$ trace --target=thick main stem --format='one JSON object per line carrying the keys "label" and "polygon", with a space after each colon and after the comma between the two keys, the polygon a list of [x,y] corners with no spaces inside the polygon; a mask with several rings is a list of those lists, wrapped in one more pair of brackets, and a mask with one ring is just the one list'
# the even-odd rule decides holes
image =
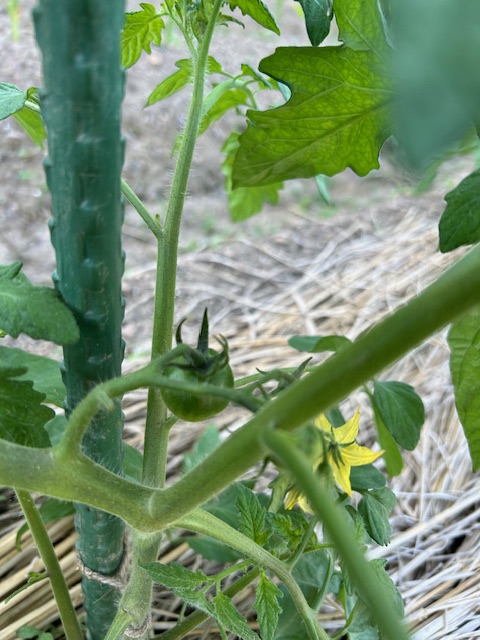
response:
{"label": "thick main stem", "polygon": [[[174,173],[164,225],[156,235],[158,240],[156,284],[151,359],[155,359],[167,353],[172,345],[179,235],[187,185],[203,109],[204,88],[209,48],[219,10],[224,0],[215,0],[206,30],[193,62],[194,78],[191,102]],[[133,560],[131,577],[121,600],[120,609],[130,614],[138,638],[148,638],[148,623],[143,631],[142,625],[147,621],[152,595],[152,580],[137,564],[141,562],[153,562],[157,557],[162,533],[156,533],[146,537],[134,532],[133,537]],[[158,387],[151,386],[148,393],[142,482],[150,487],[163,488],[165,481],[168,439],[170,427],[167,421],[167,411]]]}

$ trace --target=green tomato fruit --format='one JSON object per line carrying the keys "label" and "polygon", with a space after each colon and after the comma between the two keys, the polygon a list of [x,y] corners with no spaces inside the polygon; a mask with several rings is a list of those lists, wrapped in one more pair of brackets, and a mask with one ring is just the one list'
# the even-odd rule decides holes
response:
{"label": "green tomato fruit", "polygon": [[[198,422],[211,418],[226,408],[229,403],[228,399],[216,396],[201,395],[193,395],[184,391],[163,388],[161,392],[163,400],[168,409],[178,418],[190,422]],[[233,372],[227,363],[220,368],[215,369],[210,373],[203,375],[194,369],[185,369],[171,364],[164,370],[163,375],[173,381],[193,383],[206,383],[227,388],[233,388],[234,384]],[[215,353],[212,349],[208,351]],[[183,364],[187,364],[184,360]]]}

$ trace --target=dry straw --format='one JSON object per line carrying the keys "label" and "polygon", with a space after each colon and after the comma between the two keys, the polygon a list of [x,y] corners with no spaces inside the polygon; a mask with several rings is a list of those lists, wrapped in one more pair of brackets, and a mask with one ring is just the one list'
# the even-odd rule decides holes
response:
{"label": "dry straw", "polygon": [[[296,334],[343,334],[353,337],[426,286],[455,256],[443,256],[437,251],[438,239],[436,225],[442,205],[438,199],[411,200],[399,197],[384,207],[360,214],[342,214],[329,220],[312,220],[296,215],[286,229],[267,241],[235,241],[216,249],[187,254],[181,258],[178,289],[181,314],[199,318],[205,306],[209,307],[212,332],[221,333],[229,340],[233,367],[238,376],[275,367],[299,365],[303,357],[288,346],[287,337]],[[427,417],[420,444],[414,452],[405,454],[405,471],[391,482],[399,501],[392,520],[393,539],[389,547],[371,549],[370,556],[387,558],[389,572],[404,597],[408,619],[417,640],[480,638],[480,491],[476,477],[472,477],[468,451],[454,408],[445,335],[436,335],[381,376],[385,379],[397,379],[414,385],[425,402]],[[0,609],[0,640],[12,640],[21,624],[45,625],[58,618],[46,581],[22,593]],[[0,542],[0,599],[23,584],[27,570],[42,568],[28,534],[23,537],[21,554],[14,550],[16,526],[14,506],[0,524],[4,528]],[[145,353],[149,335],[141,322],[152,306],[153,288],[144,282],[152,267],[141,263],[127,275],[126,291],[143,290],[142,302],[127,306],[127,332],[134,336],[133,353]],[[79,572],[76,563],[71,519],[64,520],[49,527],[77,605],[80,601]],[[168,470],[170,479],[179,473],[183,452],[190,448],[203,426],[174,427]],[[125,399],[126,431],[129,442],[140,446],[146,394],[139,392]],[[158,633],[174,624],[182,609],[179,600],[161,591],[154,609],[154,628]],[[183,544],[165,539],[161,554],[163,562],[175,559],[192,568],[201,562]],[[371,416],[361,393],[346,403],[347,414],[358,403],[362,404],[362,435],[365,445],[372,435]],[[340,611],[334,601],[327,602],[321,616],[329,630],[339,629]],[[236,429],[245,415],[233,407],[216,421],[223,430]],[[219,637],[212,626],[192,633],[195,639]],[[247,592],[235,602],[241,608],[251,605],[252,592]],[[126,369],[137,367],[142,357],[128,359]]]}

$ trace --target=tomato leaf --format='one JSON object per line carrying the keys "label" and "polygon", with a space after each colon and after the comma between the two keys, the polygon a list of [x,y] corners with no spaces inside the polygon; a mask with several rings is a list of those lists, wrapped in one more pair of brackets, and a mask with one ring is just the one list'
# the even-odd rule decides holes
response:
{"label": "tomato leaf", "polygon": [[413,450],[416,446],[420,437],[420,433],[425,417],[423,402],[410,385],[396,381],[382,382],[375,380],[374,385],[373,402],[383,423],[398,444],[408,450]]}
{"label": "tomato leaf", "polygon": [[450,367],[455,393],[455,402],[458,414],[464,430],[468,443],[474,471],[480,469],[480,430],[479,426],[480,406],[480,311],[478,308],[453,323],[448,335],[448,343],[451,351],[450,362]]}
{"label": "tomato leaf", "polygon": [[403,460],[397,444],[392,436],[385,426],[375,406],[373,406],[375,421],[377,429],[379,444],[384,451],[383,458],[386,464],[388,474],[391,477],[399,475],[403,468]]}
{"label": "tomato leaf", "polygon": [[379,9],[378,2],[369,0],[334,0],[335,17],[339,32],[338,39],[348,47],[358,51],[371,51],[376,53],[381,57],[385,56],[388,48],[384,31],[383,17]]}
{"label": "tomato leaf", "polygon": [[439,223],[440,251],[445,253],[463,245],[475,244],[480,241],[480,169],[472,173],[463,180],[451,191],[445,197],[447,204]]}
{"label": "tomato leaf", "polygon": [[191,453],[186,453],[184,457],[182,472],[186,474],[199,464],[212,452],[221,444],[221,440],[218,428],[211,423],[203,432],[201,436],[195,445]]}
{"label": "tomato leaf", "polygon": [[350,476],[351,486],[354,491],[363,491],[383,487],[386,483],[385,477],[381,471],[380,471],[371,464],[367,464],[365,465],[357,466],[351,468]]}
{"label": "tomato leaf", "polygon": [[125,14],[125,22],[122,34],[121,43],[121,64],[126,68],[133,66],[141,56],[142,50],[151,55],[151,44],[158,46],[161,44],[161,33],[165,25],[161,15],[157,13],[154,5],[146,3],[140,3],[142,10]]}
{"label": "tomato leaf", "polygon": [[14,368],[7,366],[0,365],[0,438],[22,445],[41,448],[50,446],[50,439],[44,426],[55,414],[52,409],[42,404],[45,399],[45,395],[35,390],[31,381],[18,380],[17,376],[23,376],[26,372],[25,366]]}
{"label": "tomato leaf", "polygon": [[179,564],[174,562],[169,565],[165,565],[155,562],[153,563],[139,563],[142,568],[144,568],[150,577],[155,583],[160,584],[170,589],[180,598],[192,606],[203,611],[209,615],[213,615],[214,611],[213,607],[207,599],[202,591],[197,590],[210,582],[207,575],[198,569],[194,572],[190,571]]}
{"label": "tomato leaf", "polygon": [[220,624],[233,633],[242,640],[259,640],[258,635],[249,627],[247,622],[234,606],[230,598],[219,591],[212,600],[215,610],[215,617]]}
{"label": "tomato leaf", "polygon": [[240,526],[243,533],[259,545],[264,546],[268,539],[270,534],[268,531],[265,531],[265,523],[266,509],[261,504],[257,496],[249,489],[240,483],[236,483],[237,493],[236,505],[240,515]]}
{"label": "tomato leaf", "polygon": [[322,174],[330,176],[350,167],[361,177],[378,166],[378,155],[383,144],[390,134],[390,80],[380,59],[372,51],[356,51],[343,47],[322,47],[317,49],[306,47],[281,47],[271,56],[261,61],[260,70],[288,86],[292,92],[290,100],[281,107],[265,111],[248,111],[249,125],[240,138],[240,148],[235,159],[233,186],[259,186],[287,179],[312,177]]}
{"label": "tomato leaf", "polygon": [[267,7],[262,0],[229,0],[229,5],[231,10],[238,8],[240,9],[243,15],[248,15],[260,25],[268,30],[271,30],[280,36],[280,32],[275,20]]}
{"label": "tomato leaf", "polygon": [[258,213],[262,210],[265,203],[273,205],[277,204],[279,200],[279,192],[283,187],[283,182],[257,187],[240,187],[232,190],[232,173],[235,156],[239,147],[239,133],[233,131],[226,141],[222,148],[225,158],[222,164],[222,171],[225,177],[225,186],[230,214],[234,222],[240,222]]}
{"label": "tomato leaf", "polygon": [[79,337],[78,327],[72,313],[63,303],[55,290],[41,286],[33,286],[21,271],[22,262],[16,262],[9,265],[0,267],[0,329],[16,338],[22,331],[34,339],[49,340],[62,345],[76,343]]}
{"label": "tomato leaf", "polygon": [[396,498],[392,491],[386,487],[381,487],[364,493],[358,505],[358,511],[362,517],[367,531],[371,538],[381,545],[386,545],[390,542],[391,536],[391,526],[389,520],[390,513],[396,503]]}
{"label": "tomato leaf", "polygon": [[307,32],[312,46],[318,46],[327,36],[330,30],[331,21],[333,16],[332,4],[332,0],[296,0],[301,4],[304,13]]}
{"label": "tomato leaf", "polygon": [[43,356],[34,355],[19,349],[0,346],[0,362],[2,367],[23,368],[27,369],[26,373],[17,377],[18,380],[31,380],[35,390],[45,395],[45,402],[62,408],[66,394],[66,390],[62,380],[59,362]]}
{"label": "tomato leaf", "polygon": [[243,558],[244,556],[235,550],[209,536],[199,535],[195,536],[188,536],[184,538],[195,553],[202,555],[205,559],[222,563],[234,563]]}
{"label": "tomato leaf", "polygon": [[279,614],[281,613],[282,609],[278,602],[278,598],[283,597],[283,592],[272,582],[267,578],[266,574],[262,570],[256,590],[256,598],[252,608],[257,612],[257,619],[259,624],[262,640],[273,640],[277,626]]}
{"label": "tomato leaf", "polygon": [[340,351],[347,346],[351,344],[351,340],[344,336],[331,335],[329,336],[292,336],[288,341],[289,345],[298,351],[302,352],[315,353],[327,351],[331,351],[336,352]]}
{"label": "tomato leaf", "polygon": [[169,76],[156,86],[148,98],[145,106],[150,106],[173,95],[189,84],[191,80],[192,65],[189,59],[187,64],[180,66],[179,63],[184,61],[177,61],[176,65],[181,67],[180,69]]}
{"label": "tomato leaf", "polygon": [[[240,139],[240,148],[234,164],[234,186],[257,186],[287,179],[312,177],[322,174],[332,176],[350,166],[361,177],[378,166],[378,155],[381,147],[391,132],[391,75],[388,65],[389,54],[380,20],[377,15],[379,11],[376,0],[342,2],[339,8],[350,7],[344,13],[346,18],[353,14],[355,20],[364,10],[366,24],[361,24],[368,34],[363,39],[364,47],[368,43],[371,48],[358,50],[345,46],[312,48],[308,47],[281,47],[271,56],[261,61],[260,70],[288,86],[292,93],[290,100],[279,108],[263,111],[248,111],[249,126]],[[344,27],[343,38],[353,40],[357,25],[354,20],[349,29]]]}
{"label": "tomato leaf", "polygon": [[0,121],[14,114],[22,109],[27,98],[27,94],[14,85],[9,83],[0,82]]}

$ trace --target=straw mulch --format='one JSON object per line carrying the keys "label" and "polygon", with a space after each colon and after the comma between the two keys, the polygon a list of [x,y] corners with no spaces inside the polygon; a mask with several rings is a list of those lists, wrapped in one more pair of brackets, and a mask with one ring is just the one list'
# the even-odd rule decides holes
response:
{"label": "straw mulch", "polygon": [[[418,200],[398,198],[367,212],[343,214],[329,220],[311,220],[297,215],[285,230],[266,241],[236,241],[215,250],[206,250],[181,256],[178,297],[182,315],[199,318],[205,306],[209,305],[212,333],[221,333],[229,339],[234,370],[238,376],[275,367],[297,365],[303,357],[288,347],[287,338],[295,334],[345,334],[353,338],[375,321],[417,293],[456,257],[439,253],[436,225],[442,207],[439,198]],[[408,620],[418,640],[480,638],[480,492],[477,479],[472,475],[467,446],[456,416],[448,367],[448,352],[444,333],[435,336],[381,376],[413,384],[424,400],[427,415],[420,444],[414,452],[406,452],[404,472],[390,483],[399,500],[392,520],[393,538],[389,547],[371,549],[370,556],[387,558],[389,571],[404,597]],[[16,629],[23,624],[45,625],[57,618],[47,583],[42,583],[0,606],[1,640],[14,639]],[[23,537],[21,553],[13,550],[17,525],[14,506],[4,517],[0,551],[0,600],[23,583],[27,571],[41,568],[28,534]],[[126,276],[127,297],[142,292],[141,302],[127,304],[126,333],[134,338],[134,348],[125,368],[137,367],[147,349],[148,325],[145,319],[152,303],[152,286],[144,283],[154,266],[139,262]],[[67,573],[76,605],[80,603],[79,576],[76,566],[72,528],[70,519],[55,523],[50,530]],[[138,392],[125,399],[126,429],[127,438],[140,447],[146,394]],[[202,427],[174,427],[168,472],[171,478],[179,471],[183,451],[191,447]],[[157,633],[173,624],[180,611],[177,600],[159,593],[154,626]],[[373,434],[369,409],[361,393],[345,402],[346,414],[360,403],[363,410],[361,438],[366,445]],[[177,547],[166,541],[162,551],[162,561],[177,559],[190,567],[199,565],[185,544]],[[221,428],[236,429],[243,419],[242,411],[232,408],[216,422]],[[334,601],[327,602],[322,617],[331,621],[326,626],[333,631],[340,616]],[[217,632],[204,630],[191,637],[217,638]],[[198,326],[193,320],[185,325],[186,340],[189,326]],[[252,594],[245,593],[246,607]]]}

